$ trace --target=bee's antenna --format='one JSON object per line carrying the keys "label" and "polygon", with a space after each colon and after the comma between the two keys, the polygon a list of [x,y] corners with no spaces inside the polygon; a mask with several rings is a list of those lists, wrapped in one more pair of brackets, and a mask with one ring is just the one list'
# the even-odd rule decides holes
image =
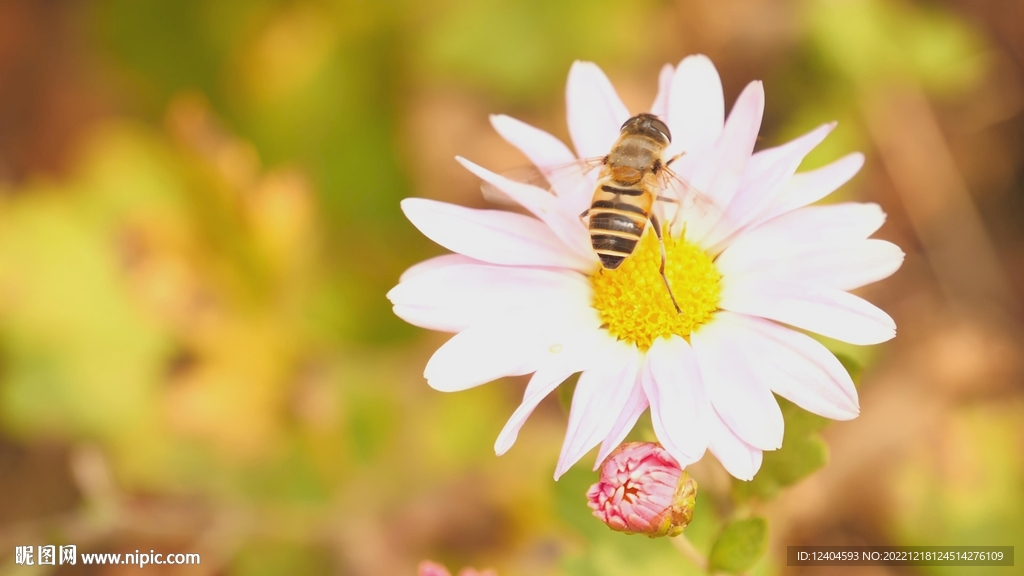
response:
{"label": "bee's antenna", "polygon": [[676,161],[686,154],[686,151],[681,152],[665,162],[665,166],[667,167],[669,166]]}

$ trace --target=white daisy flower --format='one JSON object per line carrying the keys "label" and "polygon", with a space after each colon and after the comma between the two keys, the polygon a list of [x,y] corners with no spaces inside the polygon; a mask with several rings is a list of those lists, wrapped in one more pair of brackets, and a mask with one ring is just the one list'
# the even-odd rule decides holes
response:
{"label": "white daisy flower", "polygon": [[[401,206],[412,223],[429,238],[453,252],[412,266],[388,294],[398,316],[419,327],[455,333],[430,359],[424,371],[430,387],[447,392],[463,390],[506,376],[532,374],[521,404],[499,435],[494,449],[500,455],[512,446],[522,425],[541,400],[572,374],[581,373],[573,396],[565,439],[555,471],[556,479],[599,443],[598,465],[621,442],[647,407],[659,442],[684,467],[711,451],[734,477],[751,480],[761,464],[763,451],[781,447],[784,422],[775,394],[811,412],[837,420],[853,419],[859,412],[857,392],[847,372],[831,352],[798,329],[863,346],[893,339],[896,325],[886,313],[848,291],[887,277],[900,267],[904,254],[895,244],[870,238],[886,218],[877,204],[851,203],[809,206],[849,180],[864,163],[857,152],[813,171],[795,173],[805,155],[826,137],[835,124],[826,124],[785,145],[752,153],[762,117],[765,96],[760,81],[748,85],[725,120],[722,86],[716,69],[705,56],[692,56],[662,70],[652,113],[664,120],[674,137],[664,159],[686,152],[671,168],[718,209],[683,208],[665,236],[666,275],[682,312],[676,312],[659,272],[661,258],[657,238],[647,232],[635,251],[615,271],[601,268],[580,215],[590,206],[597,170],[587,174],[549,173],[553,192],[507,179],[461,158],[466,168],[522,205],[533,217],[507,211],[472,209],[426,199],[406,199]],[[576,62],[570,70],[567,89],[568,126],[577,155],[552,135],[504,115],[491,118],[494,129],[541,168],[608,154],[630,114],[605,75],[592,63]]]}

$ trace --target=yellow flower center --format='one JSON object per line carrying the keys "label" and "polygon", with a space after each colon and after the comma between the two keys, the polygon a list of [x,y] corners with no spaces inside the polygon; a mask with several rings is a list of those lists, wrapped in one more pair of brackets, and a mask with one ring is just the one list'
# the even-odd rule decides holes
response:
{"label": "yellow flower center", "polygon": [[648,350],[656,338],[676,334],[688,339],[691,332],[708,321],[717,309],[721,290],[721,276],[708,255],[694,244],[665,236],[666,260],[665,273],[681,312],[677,313],[660,273],[661,256],[657,237],[652,233],[647,233],[634,253],[615,270],[600,269],[590,277],[593,288],[593,307],[597,309],[607,330],[618,339],[634,344],[641,350]]}

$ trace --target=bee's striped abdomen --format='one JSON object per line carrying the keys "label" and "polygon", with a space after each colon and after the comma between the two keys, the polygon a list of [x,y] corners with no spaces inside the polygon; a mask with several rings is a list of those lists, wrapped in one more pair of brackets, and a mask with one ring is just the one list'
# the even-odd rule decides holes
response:
{"label": "bee's striped abdomen", "polygon": [[603,158],[604,167],[599,175],[590,208],[583,214],[590,214],[589,229],[593,248],[605,269],[616,269],[635,251],[649,220],[661,246],[661,265],[660,274],[677,313],[682,313],[665,273],[666,253],[658,220],[652,212],[660,187],[659,175],[668,163],[663,163],[662,157],[672,140],[667,125],[652,114],[642,113],[627,120],[620,130],[620,135],[607,156]]}
{"label": "bee's striped abdomen", "polygon": [[[593,247],[604,267],[610,269],[615,269],[629,256],[633,253],[644,231],[647,221],[647,211],[641,206],[635,204],[638,196],[642,196],[645,192],[640,188],[623,188],[602,186],[598,195],[605,198],[595,200],[591,206],[589,228]],[[623,196],[630,197],[631,202],[623,201]]]}

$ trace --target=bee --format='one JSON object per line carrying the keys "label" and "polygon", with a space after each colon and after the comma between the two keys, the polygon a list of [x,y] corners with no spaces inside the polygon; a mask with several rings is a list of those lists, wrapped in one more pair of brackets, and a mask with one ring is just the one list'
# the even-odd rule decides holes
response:
{"label": "bee", "polygon": [[671,141],[671,135],[667,125],[653,114],[642,113],[628,119],[621,127],[619,136],[608,155],[604,157],[590,207],[580,215],[581,220],[586,218],[592,245],[604,269],[614,270],[634,253],[649,223],[657,237],[661,248],[661,260],[660,273],[677,313],[681,312],[665,273],[666,254],[661,224],[654,210],[655,201],[677,203],[676,199],[659,195],[664,177],[670,174],[667,166],[676,158],[664,161],[663,156]]}
{"label": "bee", "polygon": [[[666,254],[661,223],[658,217],[657,202],[677,204],[674,218],[679,216],[682,208],[679,198],[664,196],[658,192],[671,189],[679,197],[685,190],[704,208],[715,206],[712,201],[670,170],[669,166],[683,154],[665,160],[664,156],[671,143],[671,134],[667,125],[654,114],[641,113],[628,119],[621,127],[619,136],[606,156],[579,160],[559,166],[527,167],[525,171],[509,170],[504,175],[518,181],[540,186],[554,182],[564,170],[587,173],[600,167],[590,207],[578,216],[589,231],[592,247],[603,269],[614,270],[634,253],[649,223],[659,242],[661,253],[660,273],[677,314],[681,311],[665,272]],[[495,186],[485,183],[482,188],[485,198],[500,204],[517,204]]]}

